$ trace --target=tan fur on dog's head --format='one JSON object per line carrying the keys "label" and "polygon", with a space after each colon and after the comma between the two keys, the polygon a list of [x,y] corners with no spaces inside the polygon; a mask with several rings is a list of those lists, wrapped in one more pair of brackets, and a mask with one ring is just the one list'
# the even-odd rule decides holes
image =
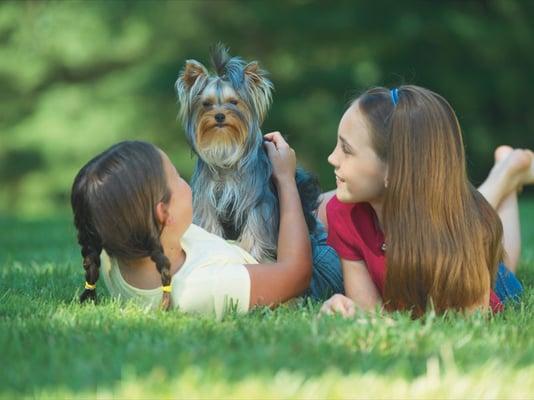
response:
{"label": "tan fur on dog's head", "polygon": [[259,66],[257,62],[246,63],[238,57],[230,58],[225,47],[219,46],[212,52],[212,62],[217,73],[215,76],[209,76],[205,67],[196,60],[187,61],[176,83],[176,87],[181,107],[180,114],[184,123],[188,139],[199,156],[210,165],[222,167],[232,166],[245,156],[248,150],[254,147],[261,138],[259,127],[265,115],[271,100],[272,83],[266,78],[266,73]]}

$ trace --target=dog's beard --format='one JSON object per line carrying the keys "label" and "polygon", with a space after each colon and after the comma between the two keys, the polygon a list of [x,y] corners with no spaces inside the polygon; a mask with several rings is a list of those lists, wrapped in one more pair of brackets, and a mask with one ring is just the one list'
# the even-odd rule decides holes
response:
{"label": "dog's beard", "polygon": [[[200,158],[209,165],[221,168],[230,168],[236,164],[243,156],[245,148],[246,132],[242,129],[237,128],[232,125],[227,125],[221,129],[213,125],[208,127],[200,126],[197,137],[197,152]],[[199,131],[202,127],[205,131]]]}
{"label": "dog's beard", "polygon": [[212,166],[223,168],[230,168],[236,164],[241,158],[243,154],[243,147],[235,145],[226,145],[222,146],[219,145],[197,150],[199,155],[203,161]]}

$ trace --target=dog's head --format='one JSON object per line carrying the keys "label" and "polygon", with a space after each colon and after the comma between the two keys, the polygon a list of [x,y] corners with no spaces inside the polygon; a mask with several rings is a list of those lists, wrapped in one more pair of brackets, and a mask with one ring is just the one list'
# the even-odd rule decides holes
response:
{"label": "dog's head", "polygon": [[210,75],[202,64],[194,60],[187,60],[175,85],[180,105],[180,114],[189,142],[196,153],[208,164],[224,168],[233,166],[250,150],[260,145],[262,140],[259,129],[271,102],[272,83],[266,78],[266,72],[260,68],[257,62],[246,63],[238,57],[230,57],[227,50],[221,45],[217,45],[211,52],[212,63],[215,71],[215,75]]}

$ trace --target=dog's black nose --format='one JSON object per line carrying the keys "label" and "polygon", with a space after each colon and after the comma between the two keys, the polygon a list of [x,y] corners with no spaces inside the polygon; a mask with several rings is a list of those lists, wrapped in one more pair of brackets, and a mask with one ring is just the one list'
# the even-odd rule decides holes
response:
{"label": "dog's black nose", "polygon": [[217,123],[222,123],[225,119],[225,115],[223,113],[219,113],[215,115],[215,119]]}

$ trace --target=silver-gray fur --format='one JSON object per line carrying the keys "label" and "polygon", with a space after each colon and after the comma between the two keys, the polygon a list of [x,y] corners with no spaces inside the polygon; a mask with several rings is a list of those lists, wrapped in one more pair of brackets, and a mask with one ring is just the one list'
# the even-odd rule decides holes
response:
{"label": "silver-gray fur", "polygon": [[[230,57],[226,49],[220,45],[212,51],[212,63],[217,75],[209,76],[205,67],[197,61],[188,60],[176,83],[176,88],[180,105],[180,114],[188,140],[193,150],[198,156],[196,168],[191,183],[193,194],[193,221],[205,229],[224,238],[235,240],[257,260],[261,262],[273,261],[276,257],[279,222],[279,210],[277,192],[271,181],[272,169],[267,155],[263,147],[263,138],[260,127],[271,102],[272,83],[266,78],[266,74],[256,62],[246,63],[238,57]],[[217,104],[219,108],[232,115],[246,130],[246,139],[240,146],[229,145],[225,148],[200,149],[196,144],[199,121],[205,111],[202,102],[202,95],[205,90],[212,90],[218,99],[223,98],[225,87],[230,87],[246,106],[245,112],[231,104]],[[317,205],[318,190],[307,190],[308,200],[301,197],[310,231],[316,227],[312,213]],[[300,181],[304,183],[308,175],[302,172]]]}

